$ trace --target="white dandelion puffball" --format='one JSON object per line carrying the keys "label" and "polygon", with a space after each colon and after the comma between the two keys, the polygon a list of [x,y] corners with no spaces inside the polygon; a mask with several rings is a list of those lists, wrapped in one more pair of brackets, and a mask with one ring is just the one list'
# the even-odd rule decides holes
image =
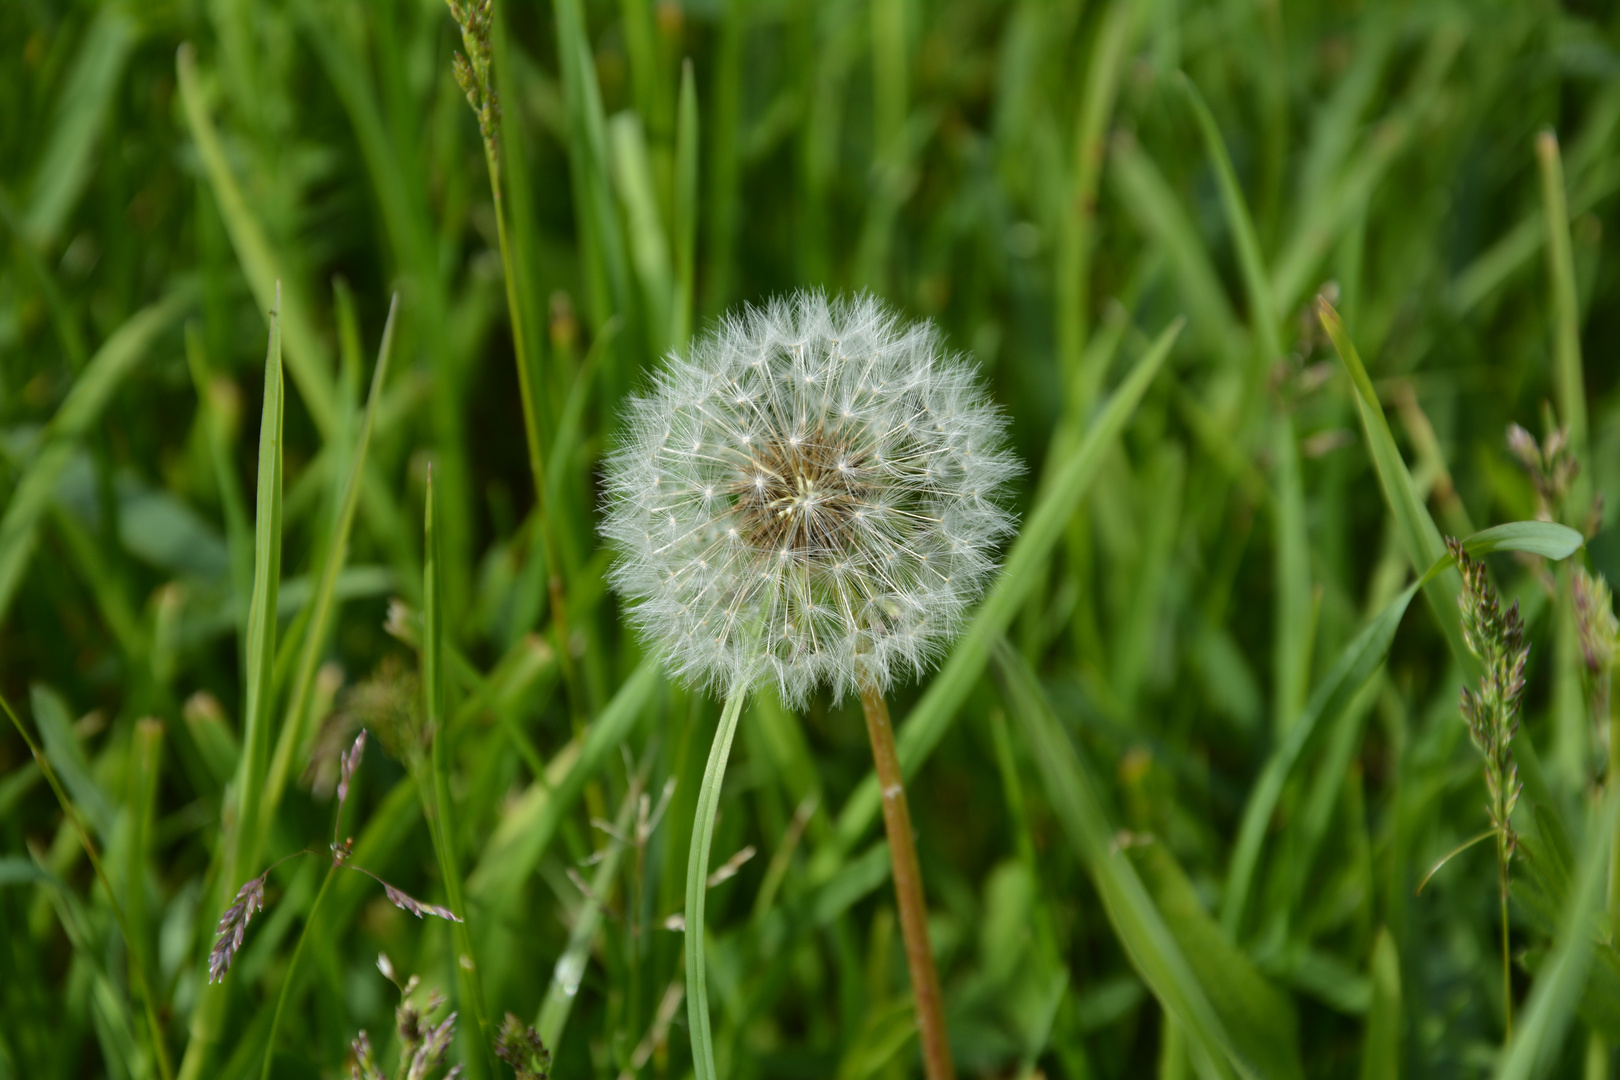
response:
{"label": "white dandelion puffball", "polygon": [[650,394],[630,400],[621,442],[609,459],[604,533],[618,548],[613,583],[631,602],[631,617],[676,675],[726,691],[742,681],[773,678],[786,701],[799,705],[824,681],[837,697],[868,684],[886,689],[898,672],[920,672],[945,648],[996,566],[996,546],[1013,526],[1003,503],[1005,482],[1019,467],[1003,444],[1004,420],[984,395],[971,362],[945,351],[931,323],[906,324],[870,296],[832,302],[819,293],[803,293],[731,316],[659,369]]}

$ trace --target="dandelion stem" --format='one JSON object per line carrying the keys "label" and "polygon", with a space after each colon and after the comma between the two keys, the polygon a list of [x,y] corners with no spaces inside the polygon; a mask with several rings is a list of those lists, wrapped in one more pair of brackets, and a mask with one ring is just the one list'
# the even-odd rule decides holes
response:
{"label": "dandelion stem", "polygon": [[709,1017],[704,956],[704,914],[710,852],[721,785],[739,717],[751,680],[746,676],[736,680],[728,694],[711,748],[698,798],[689,856],[684,917],[685,925],[685,969],[689,991],[687,999],[694,1072],[697,1080],[714,1080],[716,1073]]}
{"label": "dandelion stem", "polygon": [[869,682],[863,685],[861,696],[882,798],[883,816],[890,849],[893,878],[909,973],[916,1002],[917,1020],[926,1074],[929,1080],[953,1080],[955,1073],[943,1015],[942,996],[937,971],[928,937],[927,912],[901,766],[886,701],[880,689]]}
{"label": "dandelion stem", "polygon": [[284,1010],[297,974],[298,964],[306,942],[314,925],[322,902],[339,865],[335,859],[328,870],[311,907],[289,962],[278,997],[266,1044],[260,1080],[268,1080],[270,1075],[276,1037]]}

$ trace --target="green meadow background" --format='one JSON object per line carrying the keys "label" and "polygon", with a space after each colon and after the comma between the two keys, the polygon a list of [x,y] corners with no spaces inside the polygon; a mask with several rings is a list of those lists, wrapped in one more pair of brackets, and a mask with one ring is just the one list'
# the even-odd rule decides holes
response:
{"label": "green meadow background", "polygon": [[[17,717],[0,728],[0,1078],[340,1077],[361,1027],[392,1067],[395,995],[376,954],[452,998],[468,1077],[508,1076],[484,1037],[507,1011],[538,1027],[561,1079],[690,1076],[679,922],[695,800],[719,704],[665,680],[604,586],[597,473],[622,397],[729,308],[803,287],[874,292],[978,361],[1025,463],[1005,572],[938,674],[893,695],[954,1048],[964,1078],[1614,1077],[1620,1045],[1620,969],[1607,881],[1617,818],[1568,584],[1576,564],[1620,579],[1620,219],[1620,12],[1607,3],[1189,0],[508,0],[493,9],[500,211],[476,121],[451,73],[460,35],[441,0],[5,0],[0,27],[0,691]],[[766,692],[748,703],[719,807],[706,965],[720,1076],[894,1080],[922,1074],[867,743],[853,702],[788,712]],[[1513,1040],[1505,1040],[1496,862],[1482,843],[1415,888],[1440,856],[1488,827],[1480,762],[1456,707],[1478,668],[1462,645],[1451,570],[1410,591],[1452,537],[1538,516],[1538,490],[1505,441],[1510,422],[1540,437],[1562,424],[1580,473],[1547,512],[1589,537],[1564,563],[1521,551],[1483,556],[1529,628],[1511,916]],[[357,863],[418,898],[466,913],[462,927],[397,910],[368,876],[326,872],[337,757],[363,723],[373,736],[339,828]],[[307,846],[277,870],[226,980],[206,982],[214,925],[244,879]],[[1343,320],[1338,348],[1324,331],[1317,296]]]}

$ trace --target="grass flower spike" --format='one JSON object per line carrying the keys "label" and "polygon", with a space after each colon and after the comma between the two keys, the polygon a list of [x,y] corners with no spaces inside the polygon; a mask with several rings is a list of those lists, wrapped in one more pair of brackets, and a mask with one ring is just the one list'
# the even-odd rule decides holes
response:
{"label": "grass flower spike", "polygon": [[897,674],[922,672],[949,640],[995,566],[993,551],[1012,523],[996,496],[1017,465],[1002,448],[1003,420],[981,393],[973,367],[944,351],[931,324],[906,325],[869,296],[836,303],[806,292],[729,319],[682,358],[671,357],[650,394],[631,403],[625,439],[611,461],[606,532],[619,549],[614,583],[633,600],[633,617],[675,674],[724,691],[759,668],[796,705],[823,683],[839,697],[871,683],[885,689]]}
{"label": "grass flower spike", "polygon": [[727,319],[685,357],[671,356],[649,394],[631,402],[624,440],[611,460],[604,531],[620,552],[614,582],[630,600],[632,617],[675,674],[728,695],[699,794],[687,877],[686,959],[694,1067],[699,1080],[715,1076],[702,944],[709,858],[720,783],[743,699],[758,680],[772,680],[786,701],[801,706],[818,686],[861,696],[879,782],[924,1063],[931,1080],[954,1076],[938,978],[928,940],[927,912],[902,776],[884,692],[898,676],[923,672],[949,642],[995,568],[994,551],[1013,523],[1000,501],[1002,485],[1019,467],[1003,446],[1004,421],[982,393],[972,365],[944,351],[931,324],[904,324],[872,297],[832,302],[820,293],[801,293]]}
{"label": "grass flower spike", "polygon": [[1458,598],[1465,647],[1485,666],[1477,688],[1462,687],[1460,709],[1473,741],[1483,756],[1491,831],[1497,842],[1500,893],[1505,1025],[1509,1038],[1513,1032],[1508,913],[1509,867],[1517,842],[1510,818],[1522,791],[1511,743],[1518,729],[1525,668],[1529,653],[1517,602],[1504,611],[1486,576],[1484,563],[1469,557],[1458,540],[1447,538],[1447,546],[1462,573],[1463,585]]}

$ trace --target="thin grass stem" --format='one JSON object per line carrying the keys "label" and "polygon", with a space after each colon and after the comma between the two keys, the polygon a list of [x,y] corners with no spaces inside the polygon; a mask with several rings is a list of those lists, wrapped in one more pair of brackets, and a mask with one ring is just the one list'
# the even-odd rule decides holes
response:
{"label": "thin grass stem", "polygon": [[281,1019],[297,974],[298,964],[306,942],[315,923],[323,900],[340,864],[334,860],[327,872],[313,902],[290,959],[277,1000],[266,1042],[260,1080],[269,1080],[276,1037]]}
{"label": "thin grass stem", "polygon": [[929,1080],[954,1080],[954,1067],[944,1019],[942,993],[928,934],[927,911],[901,765],[886,701],[879,687],[868,683],[862,688],[861,698],[882,797],[883,817],[889,844],[894,885],[911,983],[916,1003],[917,1021],[926,1074]]}

